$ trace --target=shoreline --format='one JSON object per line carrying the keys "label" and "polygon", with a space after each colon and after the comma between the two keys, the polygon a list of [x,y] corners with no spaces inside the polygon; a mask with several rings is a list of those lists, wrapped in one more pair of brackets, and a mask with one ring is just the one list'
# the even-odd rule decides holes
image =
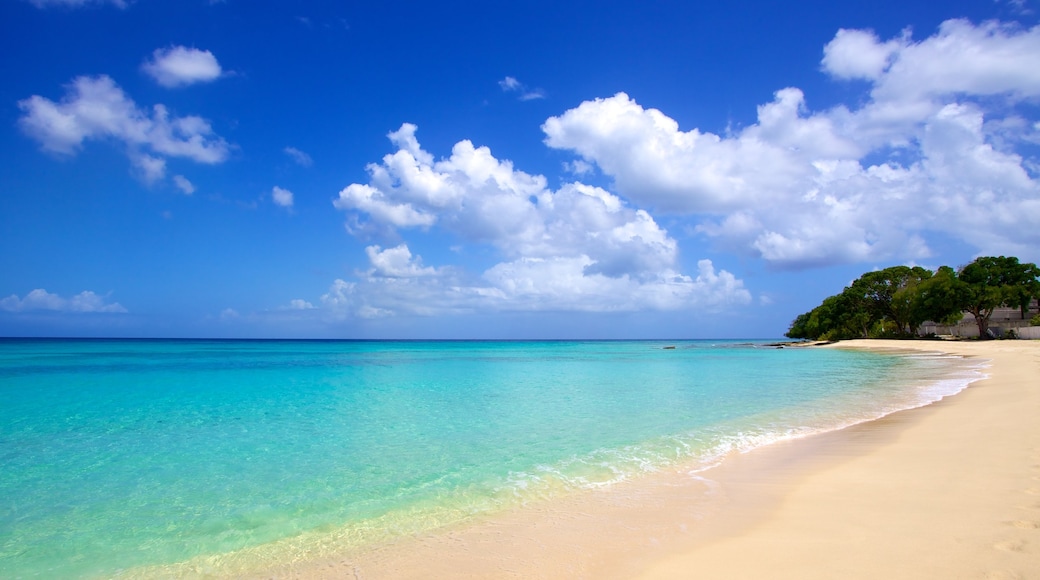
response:
{"label": "shoreline", "polygon": [[[749,492],[775,484],[779,501],[755,513],[752,527],[698,544],[688,544],[681,552],[655,562],[638,576],[645,579],[681,578],[691,574],[732,578],[1036,578],[1040,569],[1040,432],[1036,420],[1040,411],[1040,343],[1028,341],[961,342],[857,340],[838,343],[825,348],[892,349],[937,352],[989,360],[988,377],[976,382],[953,397],[805,441],[809,464],[795,467],[778,478],[754,476],[743,482]],[[733,461],[734,482],[761,467],[751,455]]]}
{"label": "shoreline", "polygon": [[[989,375],[951,398],[838,430],[770,445],[730,457],[719,466],[699,473],[664,473],[620,484],[605,493],[589,493],[515,510],[485,520],[396,542],[362,553],[308,562],[286,563],[263,573],[264,578],[359,578],[480,577],[594,578],[779,577],[1028,577],[1029,571],[1040,569],[1040,521],[1040,430],[1032,428],[1040,410],[1040,343],[1020,341],[976,342],[846,341],[825,347],[937,352],[990,360]],[[988,452],[986,432],[1000,430],[999,452]]]}

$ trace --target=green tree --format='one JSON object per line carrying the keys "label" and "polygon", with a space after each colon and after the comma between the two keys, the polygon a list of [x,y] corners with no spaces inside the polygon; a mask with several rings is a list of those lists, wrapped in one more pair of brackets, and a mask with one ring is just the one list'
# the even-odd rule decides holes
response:
{"label": "green tree", "polygon": [[932,271],[919,267],[897,266],[864,274],[845,290],[860,306],[859,310],[869,311],[871,322],[887,320],[893,324],[896,333],[902,335],[915,335],[919,326],[924,320],[914,308],[915,299],[920,285],[932,277]]}
{"label": "green tree", "polygon": [[981,338],[987,337],[989,319],[996,308],[1003,306],[1013,306],[1024,310],[1033,296],[1037,294],[1039,270],[1035,264],[1029,263],[1023,264],[1015,257],[980,257],[960,270],[957,277],[966,287],[964,309],[972,313],[976,320]]}
{"label": "green tree", "polygon": [[941,266],[934,275],[917,286],[912,302],[913,317],[921,322],[929,320],[942,324],[956,324],[963,316],[964,305],[968,302],[968,297],[966,285],[958,279],[956,271],[947,266]]}
{"label": "green tree", "polygon": [[921,323],[927,320],[949,324],[955,323],[965,310],[975,315],[981,337],[987,337],[988,323],[994,309],[1001,306],[1019,307],[1025,317],[1031,298],[1040,297],[1040,268],[1031,263],[1020,263],[1016,257],[980,257],[957,272],[945,265],[934,273],[922,267],[897,266],[864,274],[839,294],[826,298],[818,307],[795,318],[786,334],[791,338],[834,339],[890,335],[916,335]]}
{"label": "green tree", "polygon": [[843,318],[847,309],[847,305],[840,295],[835,295],[827,298],[817,307],[810,312],[806,326],[810,339],[832,340],[842,338],[845,334]]}
{"label": "green tree", "polygon": [[815,338],[810,335],[808,324],[811,317],[811,311],[798,315],[790,325],[788,330],[784,335],[793,339],[810,339]]}
{"label": "green tree", "polygon": [[874,324],[875,318],[858,295],[846,288],[842,293],[828,298],[824,302],[828,310],[829,328],[821,337],[826,340],[836,340],[861,337],[866,338],[869,332],[869,328]]}
{"label": "green tree", "polygon": [[800,315],[793,321],[785,335],[791,338],[818,340],[836,340],[859,337],[867,337],[869,330],[875,321],[868,310],[864,308],[863,301],[847,288],[842,293],[828,297],[818,306],[809,312]]}
{"label": "green tree", "polygon": [[843,309],[843,320],[846,337],[857,337],[866,338],[870,335],[870,331],[876,324],[881,317],[877,310],[871,307],[871,301],[854,284],[846,287],[840,295],[841,299],[840,304]]}
{"label": "green tree", "polygon": [[1040,268],[1031,263],[1018,264],[1012,278],[1012,283],[1008,291],[1007,306],[1017,306],[1024,320],[1027,316],[1030,303],[1034,297],[1040,299]]}

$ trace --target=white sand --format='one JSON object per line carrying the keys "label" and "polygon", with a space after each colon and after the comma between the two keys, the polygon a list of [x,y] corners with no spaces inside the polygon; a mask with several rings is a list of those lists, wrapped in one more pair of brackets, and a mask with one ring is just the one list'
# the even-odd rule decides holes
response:
{"label": "white sand", "polygon": [[790,479],[778,504],[762,512],[754,525],[738,534],[686,547],[685,553],[658,562],[645,572],[643,578],[1040,578],[1040,343],[1023,341],[927,343],[923,342],[850,341],[839,344],[843,348],[915,348],[990,359],[989,378],[936,405],[900,413],[859,430],[867,435],[844,448],[827,448],[834,457]]}

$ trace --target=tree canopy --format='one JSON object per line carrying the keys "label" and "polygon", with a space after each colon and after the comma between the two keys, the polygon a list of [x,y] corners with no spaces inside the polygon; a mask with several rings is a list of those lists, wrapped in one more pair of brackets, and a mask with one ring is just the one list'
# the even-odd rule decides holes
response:
{"label": "tree canopy", "polygon": [[1020,308],[1024,313],[1034,295],[1040,297],[1040,283],[1037,279],[1040,274],[1040,269],[1033,263],[1020,264],[1017,257],[981,257],[962,268],[958,273],[958,279],[965,287],[965,301],[962,308],[971,313],[976,319],[981,337],[985,336],[989,321],[994,309],[1003,306]]}
{"label": "tree canopy", "polygon": [[934,272],[921,267],[896,266],[863,274],[840,293],[829,297],[811,311],[800,315],[792,322],[786,335],[791,338],[822,340],[894,336],[916,336],[922,323],[929,321],[951,324],[961,319],[963,312],[969,312],[975,317],[981,337],[986,337],[990,317],[997,307],[1019,307],[1024,317],[1032,298],[1040,298],[1040,268],[1031,263],[1020,263],[1017,257],[979,257],[957,270],[944,265]]}

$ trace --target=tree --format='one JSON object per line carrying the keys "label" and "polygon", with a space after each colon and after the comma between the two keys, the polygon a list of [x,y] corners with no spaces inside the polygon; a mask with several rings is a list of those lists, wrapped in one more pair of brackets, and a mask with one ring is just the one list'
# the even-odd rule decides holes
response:
{"label": "tree", "polygon": [[842,293],[825,299],[823,303],[816,311],[824,323],[819,326],[825,331],[818,337],[824,340],[836,340],[860,337],[866,338],[873,321],[871,314],[863,305],[856,294],[851,292],[847,288]]}
{"label": "tree", "polygon": [[1040,296],[1040,268],[1030,263],[1019,263],[1018,258],[1002,257],[982,257],[956,271],[945,265],[934,273],[922,267],[897,266],[864,274],[839,294],[826,298],[818,307],[795,318],[786,334],[792,338],[839,340],[843,338],[878,336],[894,333],[900,335],[916,335],[919,327],[926,320],[950,324],[955,323],[966,310],[975,316],[981,337],[987,337],[988,323],[994,309],[1001,306],[1020,307],[1024,317],[1032,298]]}
{"label": "tree", "polygon": [[811,311],[798,315],[796,318],[790,325],[788,330],[784,335],[793,339],[812,339],[808,326],[809,321],[812,315]]}
{"label": "tree", "polygon": [[917,320],[924,321],[929,320],[942,324],[956,324],[963,316],[964,305],[968,302],[967,288],[964,283],[958,280],[956,271],[947,266],[941,266],[934,275],[917,286],[912,302],[913,317]]}
{"label": "tree", "polygon": [[868,338],[871,329],[881,317],[876,309],[871,307],[870,301],[856,286],[855,281],[852,286],[846,287],[840,295],[840,305],[843,309],[843,318],[844,326],[847,330],[846,337],[858,336],[862,338]]}
{"label": "tree", "polygon": [[858,336],[860,323],[858,317],[861,313],[854,309],[847,296],[843,294],[838,294],[827,298],[818,306],[809,312],[799,315],[791,324],[789,330],[785,333],[787,337],[792,338],[819,340],[836,340]]}
{"label": "tree", "polygon": [[985,338],[988,333],[988,322],[994,310],[1002,306],[1013,306],[1024,310],[1033,296],[1039,294],[1038,290],[1040,271],[1034,263],[1020,264],[1017,257],[980,257],[960,270],[957,277],[965,286],[965,301],[962,307],[975,317],[981,338]]}
{"label": "tree", "polygon": [[914,308],[914,301],[919,285],[932,277],[932,271],[919,267],[897,266],[882,270],[866,273],[845,290],[870,313],[872,322],[887,320],[892,322],[898,335],[915,335],[920,324],[927,318],[920,318]]}
{"label": "tree", "polygon": [[1040,268],[1031,263],[1018,264],[1017,271],[1013,277],[1012,284],[1008,292],[1007,306],[1018,306],[1023,320],[1027,317],[1030,303],[1033,298],[1040,298]]}

